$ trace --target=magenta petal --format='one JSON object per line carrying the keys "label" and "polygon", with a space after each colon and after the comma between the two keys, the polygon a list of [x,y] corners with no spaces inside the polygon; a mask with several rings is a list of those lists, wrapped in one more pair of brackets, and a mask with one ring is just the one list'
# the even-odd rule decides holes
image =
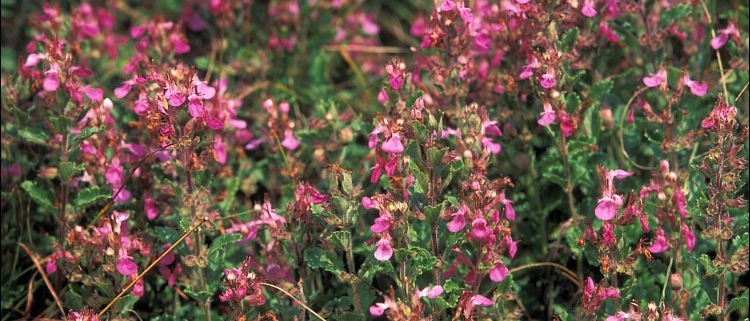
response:
{"label": "magenta petal", "polygon": [[660,85],[662,81],[662,77],[658,74],[655,74],[651,76],[647,76],[643,78],[643,82],[646,86],[651,87],[656,87]]}
{"label": "magenta petal", "polygon": [[461,230],[465,227],[465,219],[463,213],[457,213],[453,215],[453,220],[447,224],[447,227],[450,232],[455,233]]}
{"label": "magenta petal", "polygon": [[58,72],[53,70],[51,70],[47,72],[43,83],[43,87],[45,91],[55,91],[59,87],[60,83]]}
{"label": "magenta petal", "polygon": [[383,142],[382,146],[382,150],[387,153],[396,154],[402,153],[404,151],[404,147],[401,142],[398,134],[394,134],[390,138]]}
{"label": "magenta petal", "polygon": [[603,221],[607,221],[613,219],[616,215],[617,212],[615,203],[610,199],[601,199],[595,210],[595,216]]}
{"label": "magenta petal", "polygon": [[127,257],[124,257],[120,258],[117,264],[117,268],[118,272],[125,276],[127,276],[137,272],[138,266],[133,262],[131,258]]}
{"label": "magenta petal", "polygon": [[490,279],[495,282],[500,282],[504,280],[508,275],[509,274],[509,270],[501,263],[497,263],[490,271]]}
{"label": "magenta petal", "polygon": [[481,295],[475,295],[471,298],[471,302],[476,306],[491,306],[495,303],[494,302],[488,298]]}
{"label": "magenta petal", "polygon": [[381,233],[386,231],[390,229],[390,225],[387,219],[381,217],[376,219],[375,220],[374,224],[370,227],[371,232],[376,233]]}
{"label": "magenta petal", "polygon": [[293,150],[297,148],[298,147],[300,143],[299,142],[294,136],[291,130],[287,129],[285,132],[285,137],[281,144],[283,147],[289,150]]}
{"label": "magenta petal", "polygon": [[390,259],[393,254],[393,251],[390,242],[390,240],[386,239],[382,239],[376,243],[376,250],[374,254],[374,256],[377,260],[382,261],[386,261]]}

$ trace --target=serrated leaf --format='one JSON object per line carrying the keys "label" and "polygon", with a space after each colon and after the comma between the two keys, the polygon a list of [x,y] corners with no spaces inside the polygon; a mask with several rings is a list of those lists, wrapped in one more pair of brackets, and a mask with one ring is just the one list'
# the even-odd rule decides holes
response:
{"label": "serrated leaf", "polygon": [[598,82],[591,86],[588,95],[588,99],[596,100],[600,98],[611,91],[613,87],[613,82],[610,80],[607,80]]}
{"label": "serrated leaf", "polygon": [[351,233],[350,231],[333,231],[326,239],[339,249],[345,252],[348,248],[350,243]]}
{"label": "serrated leaf", "polygon": [[662,28],[666,27],[675,20],[684,18],[691,14],[692,10],[691,6],[687,4],[681,4],[674,7],[663,12],[660,17],[659,26]]}
{"label": "serrated leaf", "polygon": [[327,271],[336,274],[340,274],[343,270],[343,265],[339,257],[335,253],[327,252],[320,248],[316,247],[306,249],[304,253],[304,257],[308,267],[315,269],[320,268]]}
{"label": "serrated leaf", "polygon": [[429,190],[429,186],[427,174],[421,171],[421,169],[414,162],[410,162],[409,165],[410,170],[415,179],[413,187],[414,192],[422,194],[426,194]]}
{"label": "serrated leaf", "polygon": [[424,124],[416,120],[411,121],[411,126],[414,132],[417,139],[417,140],[421,141],[425,141],[427,139],[428,135],[427,129]]}
{"label": "serrated leaf", "polygon": [[347,195],[352,195],[354,188],[353,189],[352,177],[351,173],[347,172],[343,172],[343,178],[341,183],[342,189]]}
{"label": "serrated leaf", "polygon": [[94,203],[99,200],[107,199],[111,196],[112,192],[108,190],[104,190],[98,187],[89,187],[78,191],[76,195],[74,200],[74,204],[80,209],[81,209]]}
{"label": "serrated leaf", "polygon": [[68,162],[63,162],[59,164],[59,171],[62,181],[66,182],[74,176],[84,169],[84,167],[82,164],[78,164],[73,162],[67,161]]}
{"label": "serrated leaf", "polygon": [[39,204],[51,208],[55,208],[52,202],[52,193],[47,189],[43,187],[36,185],[35,182],[29,181],[24,181],[21,185],[23,189],[27,192],[34,201]]}
{"label": "serrated leaf", "polygon": [[446,153],[448,149],[447,147],[440,148],[434,147],[430,147],[427,151],[427,156],[429,164],[434,168],[438,168],[442,163],[442,159],[443,157]]}
{"label": "serrated leaf", "polygon": [[575,48],[579,35],[579,28],[575,27],[565,32],[561,38],[559,48],[561,52],[568,52]]}
{"label": "serrated leaf", "polygon": [[193,286],[189,286],[184,289],[184,293],[188,295],[194,299],[199,302],[207,302],[207,301],[212,295],[213,294],[206,291],[196,291],[191,287]]}
{"label": "serrated leaf", "polygon": [[549,167],[544,171],[542,176],[549,181],[558,185],[561,187],[566,188],[567,186],[567,179],[562,176],[563,175],[556,172],[562,173],[563,171],[561,166],[557,165],[558,166]]}
{"label": "serrated leaf", "polygon": [[238,233],[232,233],[230,234],[226,234],[219,236],[212,241],[210,249],[208,253],[209,260],[213,256],[225,246],[229,244],[235,243],[241,239],[242,235]]}
{"label": "serrated leaf", "polygon": [[568,112],[574,112],[578,109],[581,104],[581,101],[578,95],[574,92],[567,94],[566,100],[566,104],[565,107]]}
{"label": "serrated leaf", "polygon": [[726,310],[725,314],[728,315],[735,311],[736,310],[742,308],[747,308],[750,303],[748,295],[749,295],[749,290],[745,290],[742,295],[741,295],[730,300],[730,302]]}
{"label": "serrated leaf", "polygon": [[24,128],[19,130],[18,132],[21,137],[28,142],[44,146],[47,146],[49,141],[49,136],[45,132],[41,131],[32,131]]}

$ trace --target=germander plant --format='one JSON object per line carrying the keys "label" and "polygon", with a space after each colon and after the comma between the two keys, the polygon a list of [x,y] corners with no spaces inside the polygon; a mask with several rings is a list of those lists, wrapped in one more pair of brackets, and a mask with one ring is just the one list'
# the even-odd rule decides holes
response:
{"label": "germander plant", "polygon": [[146,5],[114,0],[100,3],[3,4],[3,22],[13,31],[3,36],[2,187],[3,319],[134,320],[307,320],[472,320],[476,319],[623,320],[731,320],[748,318],[748,170],[748,70],[747,5],[738,2],[590,0],[572,1],[442,1],[418,3],[327,1],[161,1]]}

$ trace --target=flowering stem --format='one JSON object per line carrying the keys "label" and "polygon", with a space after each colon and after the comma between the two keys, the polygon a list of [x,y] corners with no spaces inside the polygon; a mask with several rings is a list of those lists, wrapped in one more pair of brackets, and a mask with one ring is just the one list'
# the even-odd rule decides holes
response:
{"label": "flowering stem", "polygon": [[[185,168],[187,184],[187,194],[192,196],[195,188],[193,183],[190,158],[194,152],[192,141],[189,147],[185,153]],[[200,257],[202,241],[200,233],[193,233],[193,241],[195,245],[194,250],[194,254],[196,258]],[[202,267],[196,264],[196,270],[202,291],[207,291],[207,287]],[[210,308],[210,298],[202,303],[205,316],[205,321],[211,321]],[[190,206],[190,214],[191,220],[196,214],[196,206],[195,201],[191,201]]]}
{"label": "flowering stem", "polygon": [[204,217],[201,221],[194,226],[187,232],[184,234],[161,255],[153,262],[141,273],[132,281],[113,299],[100,311],[97,317],[100,318],[105,314],[107,310],[127,292],[150,271],[165,257],[170,253],[178,246],[189,236],[193,233],[204,223],[208,221],[208,217]]}
{"label": "flowering stem", "polygon": [[[568,158],[569,154],[567,148],[567,143],[564,133],[561,136],[561,145],[560,150],[566,174],[566,181],[567,181],[565,189],[566,194],[571,217],[570,216],[570,221],[574,227],[580,219],[575,204],[574,196],[572,192],[573,188],[572,175]],[[582,252],[579,252],[576,258],[577,268],[577,274],[580,279],[583,275],[583,263]]]}

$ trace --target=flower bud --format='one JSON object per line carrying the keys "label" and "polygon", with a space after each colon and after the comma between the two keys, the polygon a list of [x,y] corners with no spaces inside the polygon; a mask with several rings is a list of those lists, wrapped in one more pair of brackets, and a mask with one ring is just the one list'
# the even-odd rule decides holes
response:
{"label": "flower bud", "polygon": [[670,287],[673,291],[677,291],[681,289],[683,284],[683,280],[681,275],[677,273],[672,273],[669,278],[669,281]]}

